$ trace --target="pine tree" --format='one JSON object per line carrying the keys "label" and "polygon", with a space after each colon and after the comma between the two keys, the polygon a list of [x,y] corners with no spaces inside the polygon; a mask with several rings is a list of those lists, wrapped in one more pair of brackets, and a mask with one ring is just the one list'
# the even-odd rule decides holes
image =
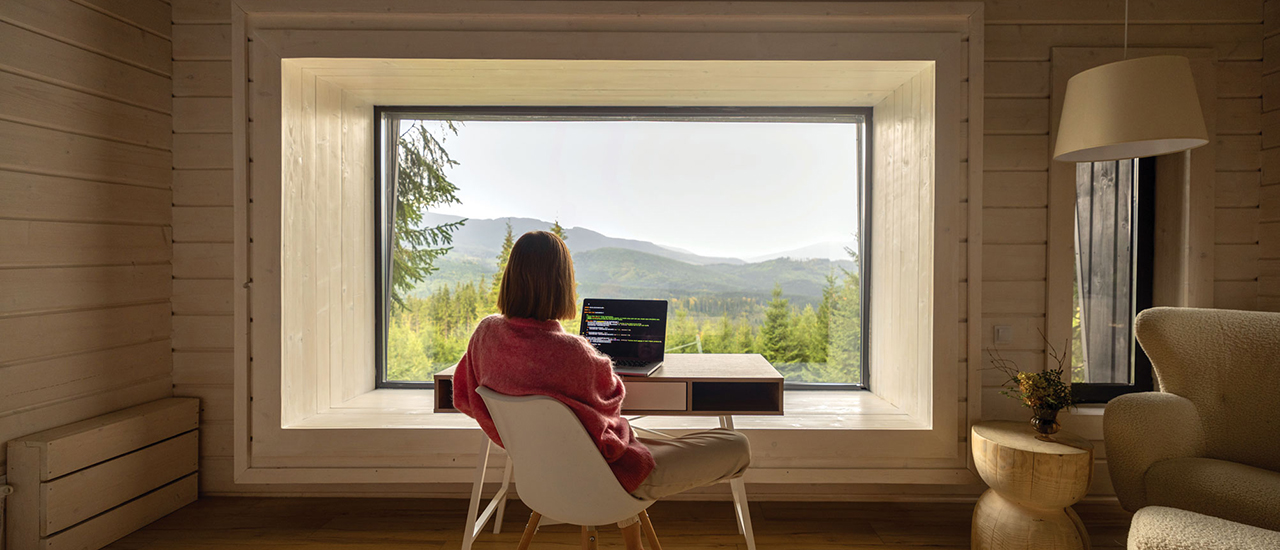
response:
{"label": "pine tree", "polygon": [[800,349],[798,361],[806,363],[820,364],[825,363],[826,343],[822,338],[819,328],[819,320],[817,312],[812,306],[807,304],[795,319],[795,332],[793,336]]}
{"label": "pine tree", "polygon": [[845,272],[843,282],[833,296],[831,312],[830,336],[828,351],[828,369],[839,382],[860,383],[862,341],[861,324],[861,286],[857,273]]}
{"label": "pine tree", "polygon": [[562,240],[567,242],[567,237],[566,230],[556,219],[549,231],[554,234]]}
{"label": "pine tree", "polygon": [[403,308],[406,296],[414,286],[435,271],[434,260],[451,250],[452,233],[465,223],[466,219],[434,226],[423,226],[423,215],[432,207],[449,204],[461,204],[456,195],[457,187],[445,175],[445,169],[459,164],[443,149],[443,132],[458,132],[454,122],[444,121],[441,138],[434,135],[422,121],[411,123],[398,138],[398,166],[395,187],[395,205],[393,219],[392,285],[391,292],[394,303]]}
{"label": "pine tree", "polygon": [[490,304],[496,304],[502,280],[511,252],[514,243],[513,230],[509,219],[506,223],[506,231],[500,252],[496,257],[497,261],[497,272],[494,277],[491,291]]}
{"label": "pine tree", "polygon": [[817,310],[817,319],[816,334],[814,334],[815,346],[814,356],[810,358],[813,362],[824,363],[828,362],[828,347],[831,336],[832,311],[836,294],[838,292],[837,283],[839,279],[833,274],[827,274],[826,279],[827,284],[822,290],[822,301]]}
{"label": "pine tree", "polygon": [[758,335],[749,323],[744,322],[738,332],[737,353],[756,353],[760,352],[760,348],[758,340]]}
{"label": "pine tree", "polygon": [[734,347],[735,343],[733,339],[736,332],[735,327],[727,314],[720,318],[717,331],[709,331],[710,334],[705,343],[706,347],[708,353],[735,353]]}
{"label": "pine tree", "polygon": [[768,302],[765,315],[765,320],[760,332],[761,351],[766,359],[773,363],[793,363],[797,361],[799,354],[793,335],[793,328],[791,318],[791,310],[788,299],[782,298],[782,290],[780,285],[775,284],[772,294],[772,299]]}

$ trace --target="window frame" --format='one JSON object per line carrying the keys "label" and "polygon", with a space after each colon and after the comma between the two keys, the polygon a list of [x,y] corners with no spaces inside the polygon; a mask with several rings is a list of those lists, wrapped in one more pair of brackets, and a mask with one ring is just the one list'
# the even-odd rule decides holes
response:
{"label": "window frame", "polygon": [[[1134,290],[1134,319],[1144,310],[1153,307],[1153,286],[1155,262],[1156,172],[1156,157],[1134,159],[1137,173],[1133,187],[1137,192],[1133,229],[1135,233]],[[1129,384],[1111,383],[1072,383],[1071,388],[1074,401],[1081,404],[1104,404],[1115,398],[1129,393],[1148,392],[1154,389],[1153,371],[1150,359],[1140,345],[1134,345],[1132,356],[1132,379]],[[1136,333],[1133,342],[1137,344]]]}
{"label": "window frame", "polygon": [[784,390],[825,390],[866,391],[870,390],[869,369],[870,318],[871,208],[872,164],[869,159],[873,145],[873,107],[587,107],[565,106],[382,106],[374,105],[374,142],[377,146],[373,183],[376,202],[374,206],[375,268],[374,287],[377,306],[374,322],[374,389],[434,389],[434,381],[387,381],[387,329],[390,323],[390,295],[389,291],[391,231],[388,215],[391,207],[385,176],[397,163],[394,148],[389,146],[397,132],[399,119],[432,119],[461,121],[492,120],[541,120],[556,121],[579,120],[806,122],[861,123],[860,147],[855,153],[860,167],[859,176],[858,272],[860,287],[861,330],[859,383],[784,382]]}

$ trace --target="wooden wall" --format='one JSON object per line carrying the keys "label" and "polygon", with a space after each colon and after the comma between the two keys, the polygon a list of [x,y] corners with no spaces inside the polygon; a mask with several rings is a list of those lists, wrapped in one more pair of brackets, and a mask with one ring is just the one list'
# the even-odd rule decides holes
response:
{"label": "wooden wall", "polygon": [[[171,195],[171,64],[170,5],[159,0],[5,0],[0,3],[0,442],[170,395]],[[0,473],[6,458],[0,452]]]}
{"label": "wooden wall", "polygon": [[230,486],[230,458],[232,454],[231,401],[232,367],[232,253],[231,120],[230,7],[227,1],[185,1],[172,2],[174,120],[172,128],[175,152],[173,160],[173,382],[175,395],[201,397],[201,490],[208,491],[207,477],[218,479],[224,487]]}
{"label": "wooden wall", "polygon": [[934,141],[935,69],[931,66],[914,76],[873,108],[873,149],[870,153],[873,179],[869,203],[871,212],[880,217],[871,233],[870,264],[871,311],[892,313],[870,316],[869,331],[879,337],[871,340],[868,347],[869,371],[872,392],[917,418],[931,418],[931,365],[922,349],[931,349],[933,334],[929,328],[934,309],[933,281],[934,250],[950,252],[945,245],[935,246],[934,237],[935,145]]}
{"label": "wooden wall", "polygon": [[1263,47],[1264,54],[1262,84],[1262,173],[1261,186],[1254,194],[1232,197],[1242,204],[1258,206],[1259,226],[1256,235],[1259,243],[1258,296],[1258,310],[1280,311],[1280,0],[1266,0]]}
{"label": "wooden wall", "polygon": [[[231,480],[231,233],[229,6],[227,0],[173,0],[174,141],[173,220],[173,376],[177,394],[204,398],[201,486],[209,492],[310,492],[334,490],[289,486],[235,486]],[[1034,0],[990,0],[986,1],[985,86],[983,297],[983,346],[991,346],[992,325],[1013,325],[1016,337],[1006,356],[1031,369],[1044,363],[1044,347],[1036,330],[1044,328],[1047,238],[1047,180],[1051,146],[1049,142],[1050,52],[1054,46],[1121,46],[1123,3],[1116,0],[1049,2]],[[1218,54],[1216,207],[1216,304],[1221,307],[1280,307],[1280,167],[1260,186],[1264,143],[1275,147],[1277,135],[1263,142],[1264,79],[1276,92],[1265,106],[1280,111],[1280,73],[1263,77],[1263,0],[1216,2],[1169,0],[1131,5],[1130,45],[1149,47],[1212,47]],[[838,499],[853,494],[883,498],[909,493],[975,495],[976,488],[948,486],[932,488],[872,485],[776,489],[776,493]],[[1094,494],[1109,495],[1100,415],[1078,414],[1065,419],[1066,426],[1096,442],[1099,460]],[[1025,411],[997,392],[998,375],[984,370],[981,394],[983,418],[1025,418]],[[1280,151],[1264,156],[1279,167]],[[463,487],[441,487],[440,491],[460,491]],[[1279,52],[1270,63],[1280,69]]]}

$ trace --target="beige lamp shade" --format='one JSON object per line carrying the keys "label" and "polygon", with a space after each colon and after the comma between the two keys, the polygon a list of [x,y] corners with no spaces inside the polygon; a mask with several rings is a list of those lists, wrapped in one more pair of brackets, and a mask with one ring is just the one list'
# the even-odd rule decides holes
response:
{"label": "beige lamp shade", "polygon": [[1152,56],[1107,64],[1076,74],[1067,83],[1054,154],[1055,160],[1066,162],[1089,162],[1146,157],[1192,149],[1208,143],[1207,133],[1189,62],[1186,58],[1178,56]]}

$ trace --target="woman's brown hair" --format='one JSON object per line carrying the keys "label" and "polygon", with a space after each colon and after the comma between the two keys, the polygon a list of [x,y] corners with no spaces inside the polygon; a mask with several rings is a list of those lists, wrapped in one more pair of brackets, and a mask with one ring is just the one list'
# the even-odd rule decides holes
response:
{"label": "woman's brown hair", "polygon": [[576,301],[573,263],[567,245],[555,234],[543,231],[534,231],[523,234],[513,246],[501,281],[497,302],[498,310],[507,317],[528,318],[539,320],[570,319],[576,316]]}

